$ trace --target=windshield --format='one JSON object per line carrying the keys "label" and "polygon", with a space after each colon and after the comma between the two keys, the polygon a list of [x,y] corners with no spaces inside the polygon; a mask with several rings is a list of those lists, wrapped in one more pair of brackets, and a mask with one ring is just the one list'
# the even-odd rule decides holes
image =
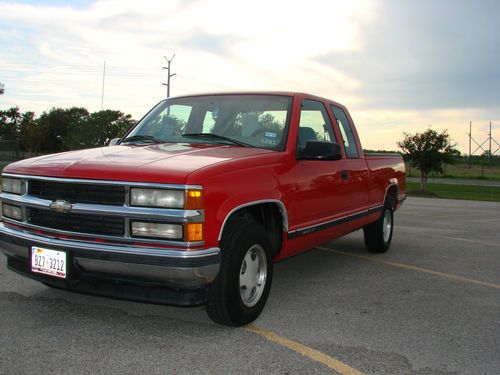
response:
{"label": "windshield", "polygon": [[291,104],[291,98],[271,95],[212,95],[169,99],[160,103],[138,123],[136,127],[123,139],[121,143],[144,141],[148,139],[158,142],[181,143],[212,143],[264,148],[276,150],[283,150],[285,146],[285,137]]}

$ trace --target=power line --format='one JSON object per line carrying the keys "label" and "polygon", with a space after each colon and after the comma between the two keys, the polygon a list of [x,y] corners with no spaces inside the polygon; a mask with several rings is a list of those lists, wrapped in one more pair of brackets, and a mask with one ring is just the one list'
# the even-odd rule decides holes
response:
{"label": "power line", "polygon": [[[102,67],[86,65],[78,65],[44,64],[40,65],[24,64],[14,64],[2,62],[0,60],[0,67],[3,71],[4,75],[14,76],[21,73],[40,74],[47,73],[61,75],[74,75],[76,70],[80,73],[86,73],[94,75],[101,75],[102,71]],[[118,66],[114,66],[107,64],[106,69],[107,74],[115,76],[149,77],[158,77],[158,74],[151,68],[136,67]]]}
{"label": "power line", "polygon": [[[15,70],[16,69],[25,68],[30,70],[34,68],[38,68],[42,67],[49,68],[66,68],[71,69],[80,68],[89,69],[93,70],[100,71],[100,65],[96,64],[89,65],[87,64],[72,64],[50,63],[46,63],[48,62],[37,64],[21,62],[9,62],[0,60],[0,65],[3,66],[10,67]],[[151,70],[151,67],[132,66],[122,65],[109,65],[108,63],[107,69],[144,70]]]}

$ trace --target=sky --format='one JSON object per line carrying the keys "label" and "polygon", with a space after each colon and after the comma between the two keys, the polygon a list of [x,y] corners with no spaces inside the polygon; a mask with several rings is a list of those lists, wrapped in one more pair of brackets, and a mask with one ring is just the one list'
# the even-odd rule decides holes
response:
{"label": "sky", "polygon": [[166,97],[166,57],[172,60],[171,96],[202,92],[256,90],[302,91],[335,100],[348,108],[355,122],[365,149],[395,150],[404,133],[423,132],[430,127],[438,131],[447,130],[461,152],[468,153],[469,122],[472,122],[472,136],[480,145],[488,136],[490,120],[493,125],[492,137],[500,143],[500,0],[349,0],[310,0],[306,2],[273,0],[174,0],[152,1],[148,0],[0,1],[0,83],[5,84],[5,94],[0,96],[0,110],[18,106],[21,111],[35,111],[37,115],[54,107],[83,106],[90,110],[113,109],[132,114],[138,120],[155,104]]}

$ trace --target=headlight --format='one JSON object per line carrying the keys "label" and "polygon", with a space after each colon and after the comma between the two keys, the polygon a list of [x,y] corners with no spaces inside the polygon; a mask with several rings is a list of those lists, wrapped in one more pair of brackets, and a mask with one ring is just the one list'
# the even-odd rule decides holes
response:
{"label": "headlight", "polygon": [[131,188],[131,206],[161,207],[162,208],[183,208],[184,206],[185,190],[165,190],[155,189],[135,188]]}
{"label": "headlight", "polygon": [[3,178],[2,181],[2,190],[5,192],[22,195],[22,190],[23,185],[21,180],[20,179],[8,178]]}
{"label": "headlight", "polygon": [[179,209],[195,210],[199,209],[203,209],[204,201],[204,195],[202,190],[191,189],[189,190],[168,190],[144,188],[131,188],[130,197],[130,202],[131,206],[153,207]]}
{"label": "headlight", "polygon": [[21,221],[22,219],[22,211],[20,207],[11,205],[9,204],[2,203],[2,215],[5,217],[16,220]]}
{"label": "headlight", "polygon": [[183,240],[183,226],[180,224],[168,224],[164,223],[142,222],[132,222],[131,228],[131,232],[132,236],[145,237],[160,238],[176,240]]}

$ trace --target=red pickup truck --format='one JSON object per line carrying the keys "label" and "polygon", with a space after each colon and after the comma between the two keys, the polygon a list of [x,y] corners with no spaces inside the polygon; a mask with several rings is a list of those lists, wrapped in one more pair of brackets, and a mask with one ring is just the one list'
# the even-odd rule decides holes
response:
{"label": "red pickup truck", "polygon": [[121,139],[112,141],[112,146],[38,157],[10,164],[3,171],[1,200],[0,247],[7,257],[9,269],[53,287],[88,293],[149,302],[188,306],[206,304],[208,314],[215,322],[232,326],[244,325],[257,318],[265,305],[271,286],[274,263],[356,230],[363,229],[366,246],[370,252],[384,252],[389,248],[393,232],[393,213],[405,199],[405,175],[403,159],[398,155],[364,155],[353,121],[346,108],[339,103],[303,93],[272,92],[268,93],[232,93],[184,96],[162,101]]}

